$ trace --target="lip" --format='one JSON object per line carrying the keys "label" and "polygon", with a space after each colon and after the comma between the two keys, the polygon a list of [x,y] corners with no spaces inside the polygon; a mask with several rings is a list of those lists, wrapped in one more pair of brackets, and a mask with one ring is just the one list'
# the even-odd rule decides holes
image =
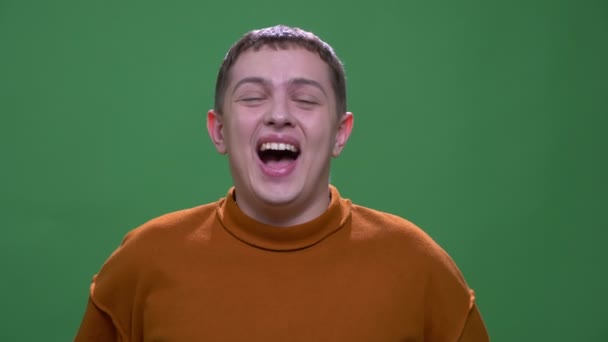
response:
{"label": "lip", "polygon": [[294,146],[301,152],[299,140],[291,136],[284,134],[269,134],[260,137],[257,142],[255,150],[256,160],[257,163],[264,175],[274,178],[284,177],[290,175],[294,171],[298,164],[300,159],[299,157],[291,163],[285,167],[281,168],[274,168],[270,167],[263,162],[259,157],[258,150],[262,144],[271,142],[282,143],[290,144]]}

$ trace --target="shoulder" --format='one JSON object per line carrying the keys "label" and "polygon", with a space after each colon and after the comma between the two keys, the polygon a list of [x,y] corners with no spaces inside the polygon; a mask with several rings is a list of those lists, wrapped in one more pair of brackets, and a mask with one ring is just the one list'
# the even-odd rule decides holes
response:
{"label": "shoulder", "polygon": [[390,213],[366,207],[359,205],[353,204],[351,209],[352,215],[352,236],[364,239],[388,239],[399,244],[407,243],[412,248],[416,247],[432,250],[438,247],[431,237],[423,230],[415,224],[407,219]]}
{"label": "shoulder", "polygon": [[196,234],[209,227],[209,221],[215,218],[217,208],[220,202],[214,202],[165,214],[150,220],[130,231],[126,234],[122,242],[121,247],[127,247],[134,244],[146,244],[160,239],[166,242],[176,239],[181,239],[190,234]]}
{"label": "shoulder", "polygon": [[405,218],[389,213],[353,204],[352,209],[352,218],[351,239],[364,241],[381,246],[384,254],[395,256],[409,269],[415,269],[434,278],[451,278],[465,288],[467,287],[460,271],[453,259],[432,237],[416,224]]}
{"label": "shoulder", "polygon": [[392,265],[392,270],[403,279],[415,279],[414,285],[410,282],[407,289],[411,293],[418,293],[424,300],[425,329],[432,340],[449,340],[458,335],[465,323],[467,317],[474,304],[474,293],[467,284],[460,270],[450,255],[440,246],[422,229],[407,219],[388,213],[360,206],[353,205],[352,212],[352,227],[351,238],[366,241],[366,245],[372,245],[375,253],[382,262]]}
{"label": "shoulder", "polygon": [[104,263],[99,271],[94,277],[90,289],[90,297],[93,303],[128,331],[132,309],[144,305],[141,301],[147,291],[151,291],[156,286],[161,286],[163,280],[168,279],[166,270],[174,268],[178,259],[182,255],[185,246],[198,245],[197,241],[208,239],[208,232],[214,225],[209,223],[214,219],[221,200],[217,202],[177,211],[160,216],[145,223],[127,233],[122,242]]}
{"label": "shoulder", "polygon": [[96,285],[126,283],[135,283],[156,267],[162,265],[170,263],[179,251],[189,244],[207,240],[217,212],[220,201],[168,213],[148,221],[127,233],[120,244],[107,259],[94,279]]}

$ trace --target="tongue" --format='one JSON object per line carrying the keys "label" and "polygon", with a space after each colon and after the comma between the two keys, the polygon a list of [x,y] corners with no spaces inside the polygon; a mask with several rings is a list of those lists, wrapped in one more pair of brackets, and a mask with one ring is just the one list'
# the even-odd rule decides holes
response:
{"label": "tongue", "polygon": [[294,160],[286,158],[282,158],[278,160],[269,160],[264,164],[267,166],[273,169],[277,169],[278,170],[283,169],[289,166],[293,161]]}

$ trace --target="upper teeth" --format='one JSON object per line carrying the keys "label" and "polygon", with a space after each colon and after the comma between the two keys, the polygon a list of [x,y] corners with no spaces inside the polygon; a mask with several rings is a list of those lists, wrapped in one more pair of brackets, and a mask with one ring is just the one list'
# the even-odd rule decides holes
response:
{"label": "upper teeth", "polygon": [[260,150],[260,151],[273,150],[288,150],[294,152],[298,152],[297,148],[293,145],[286,143],[265,143],[261,145]]}

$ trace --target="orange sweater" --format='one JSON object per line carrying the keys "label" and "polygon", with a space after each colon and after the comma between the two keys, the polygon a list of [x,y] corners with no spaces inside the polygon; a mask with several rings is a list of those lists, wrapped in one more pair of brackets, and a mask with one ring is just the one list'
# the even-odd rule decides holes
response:
{"label": "orange sweater", "polygon": [[488,341],[484,325],[474,302],[474,296],[450,257],[428,236],[413,224],[401,218],[355,205],[340,196],[336,188],[330,185],[331,203],[326,213],[308,223],[286,228],[271,227],[260,223],[245,215],[233,200],[234,189],[217,202],[173,213],[157,218],[130,232],[94,278],[90,291],[90,299],[76,341],[375,341]]}

